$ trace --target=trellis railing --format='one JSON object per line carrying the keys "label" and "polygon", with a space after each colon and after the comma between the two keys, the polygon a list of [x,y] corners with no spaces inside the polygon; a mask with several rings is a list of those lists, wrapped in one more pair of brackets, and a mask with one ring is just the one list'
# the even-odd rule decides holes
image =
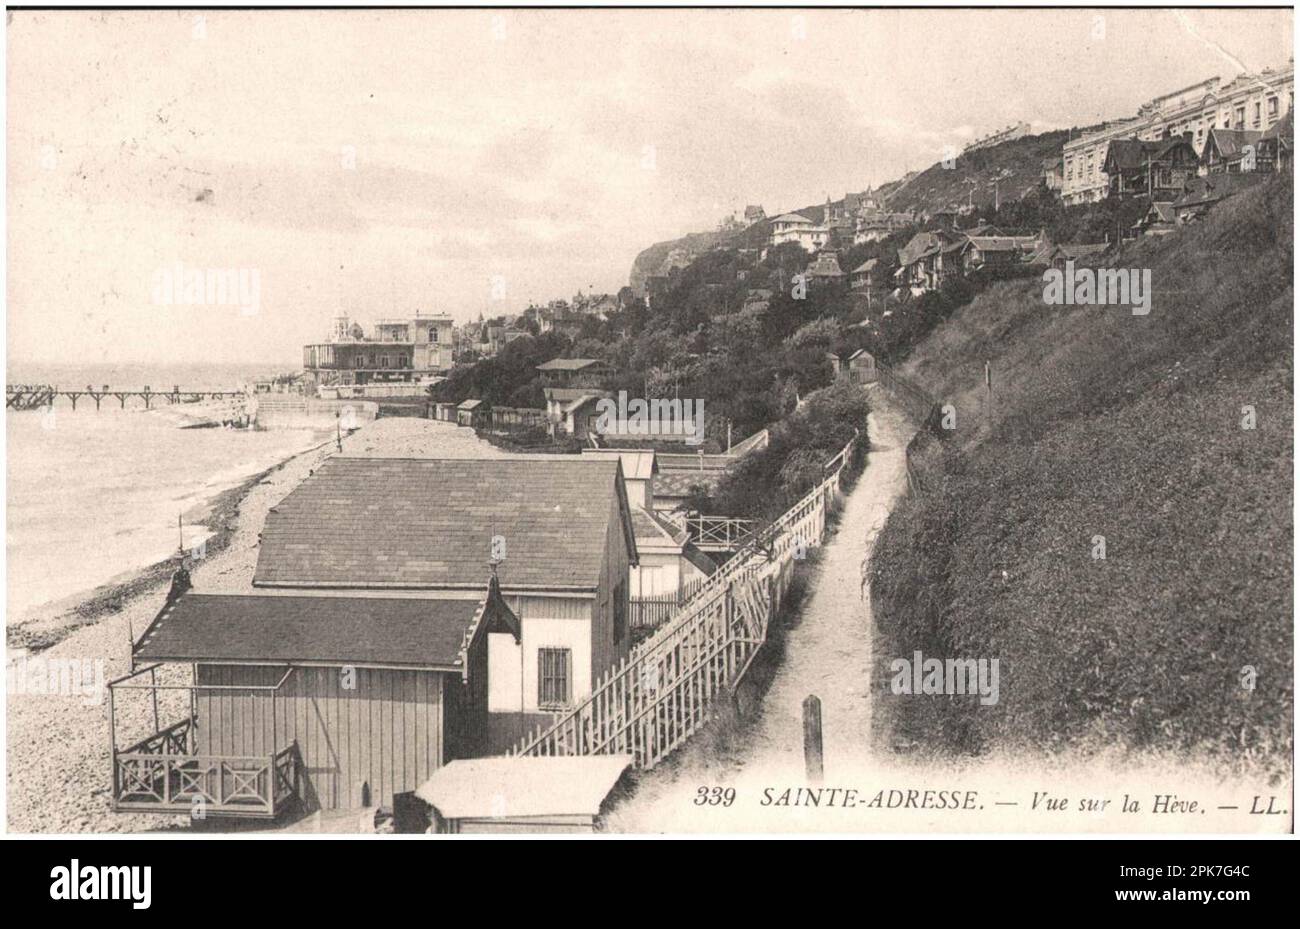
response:
{"label": "trellis railing", "polygon": [[683,743],[707,721],[720,696],[733,692],[765,642],[769,623],[780,608],[793,577],[795,560],[821,543],[825,531],[828,505],[840,490],[855,438],[829,462],[827,476],[794,506],[744,546],[723,568],[700,585],[694,596],[677,608],[676,615],[600,678],[589,697],[518,743],[511,755],[581,755],[619,753],[631,754],[639,768],[651,768]]}
{"label": "trellis railing", "polygon": [[758,520],[736,517],[698,515],[685,517],[685,528],[690,538],[702,551],[730,551],[740,547],[752,539],[761,525]]}
{"label": "trellis railing", "polygon": [[[196,809],[213,815],[273,818],[300,795],[300,760],[296,741],[266,754],[198,754],[198,717],[193,697],[197,691],[266,693],[271,698],[269,743],[273,750],[278,743],[274,699],[293,671],[288,669],[275,685],[162,684],[157,681],[157,664],[135,670],[109,684],[109,711],[111,750],[111,800],[114,811],[195,814]],[[159,706],[157,696],[160,691],[187,690],[191,695],[189,715],[166,728],[162,728],[124,749],[117,749],[115,695],[123,690],[143,690],[151,693],[155,728],[158,724]],[[140,684],[132,680],[148,672],[150,682]]]}

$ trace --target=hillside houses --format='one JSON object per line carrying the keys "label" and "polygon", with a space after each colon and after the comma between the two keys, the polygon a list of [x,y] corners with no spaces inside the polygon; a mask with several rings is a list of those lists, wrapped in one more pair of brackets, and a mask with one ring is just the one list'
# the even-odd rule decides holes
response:
{"label": "hillside houses", "polygon": [[815,222],[797,213],[787,213],[772,219],[770,245],[775,246],[788,242],[798,243],[806,252],[815,252],[829,242],[830,230],[827,225]]}
{"label": "hillside houses", "polygon": [[[1292,112],[1294,97],[1294,69],[1292,60],[1283,68],[1241,74],[1226,84],[1216,77],[1147,101],[1132,118],[1116,121],[1065,143],[1062,153],[1064,172],[1060,192],[1066,205],[1099,201],[1110,194],[1113,186],[1105,166],[1111,145],[1123,141],[1159,142],[1183,137],[1202,158],[1210,133],[1215,130],[1265,134]],[[1207,173],[1209,165],[1202,163],[1197,173]],[[1121,161],[1131,161],[1130,154]]]}
{"label": "hillside houses", "polygon": [[1108,179],[1108,196],[1124,198],[1143,196],[1162,201],[1175,199],[1183,189],[1189,179],[1197,175],[1200,164],[1200,156],[1187,138],[1179,137],[1160,141],[1144,141],[1136,139],[1115,140],[1109,146],[1103,169]]}

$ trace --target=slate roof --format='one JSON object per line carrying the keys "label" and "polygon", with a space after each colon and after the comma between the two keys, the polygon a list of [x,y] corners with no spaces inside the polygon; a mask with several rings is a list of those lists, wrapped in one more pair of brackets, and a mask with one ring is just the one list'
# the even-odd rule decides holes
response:
{"label": "slate roof", "polygon": [[[483,602],[473,599],[422,599],[379,597],[200,594],[189,591],[165,607],[137,644],[133,653],[139,659],[173,661],[329,662],[450,668],[459,666],[462,647]],[[487,570],[479,565],[480,580]]]}
{"label": "slate roof", "polygon": [[524,587],[593,590],[599,581],[608,521],[616,505],[624,514],[624,535],[635,562],[635,546],[618,462],[579,456],[549,456],[543,459],[468,459],[330,458],[268,513],[253,581],[255,586],[446,588],[481,587],[493,534],[506,539],[506,557],[498,572],[506,590]]}
{"label": "slate roof", "polygon": [[1243,155],[1245,146],[1252,145],[1264,134],[1258,131],[1249,130],[1211,129],[1208,134],[1204,147],[1202,158],[1208,158],[1212,145],[1222,159],[1230,161],[1238,159]]}

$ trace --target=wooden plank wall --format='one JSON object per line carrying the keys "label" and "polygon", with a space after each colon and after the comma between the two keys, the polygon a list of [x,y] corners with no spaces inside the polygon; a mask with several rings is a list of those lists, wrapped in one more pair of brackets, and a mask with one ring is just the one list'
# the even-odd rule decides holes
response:
{"label": "wooden plank wall", "polygon": [[[303,764],[304,792],[309,808],[337,809],[357,806],[359,784],[369,783],[372,804],[392,805],[393,793],[415,790],[444,760],[442,674],[422,671],[355,669],[355,688],[343,688],[340,668],[297,668],[276,696],[274,728],[270,693],[230,691],[197,691],[199,753],[219,755],[270,755],[273,728],[280,749],[297,740]],[[273,685],[283,674],[283,668],[200,665],[200,684],[245,685]]]}

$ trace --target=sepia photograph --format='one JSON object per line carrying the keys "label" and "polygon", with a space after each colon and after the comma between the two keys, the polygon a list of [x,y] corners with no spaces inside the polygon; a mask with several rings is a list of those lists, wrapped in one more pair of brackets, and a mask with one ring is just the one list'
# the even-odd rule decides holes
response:
{"label": "sepia photograph", "polygon": [[[169,839],[238,836],[275,857],[274,839],[364,837],[1289,836],[1294,832],[1294,12],[1289,7],[12,8],[6,12],[4,829],[9,835]],[[67,860],[35,889],[58,902],[122,894],[148,909],[142,885]],[[1180,856],[1182,864],[1241,868],[1238,854]],[[1147,856],[1106,887],[1147,886]]]}

